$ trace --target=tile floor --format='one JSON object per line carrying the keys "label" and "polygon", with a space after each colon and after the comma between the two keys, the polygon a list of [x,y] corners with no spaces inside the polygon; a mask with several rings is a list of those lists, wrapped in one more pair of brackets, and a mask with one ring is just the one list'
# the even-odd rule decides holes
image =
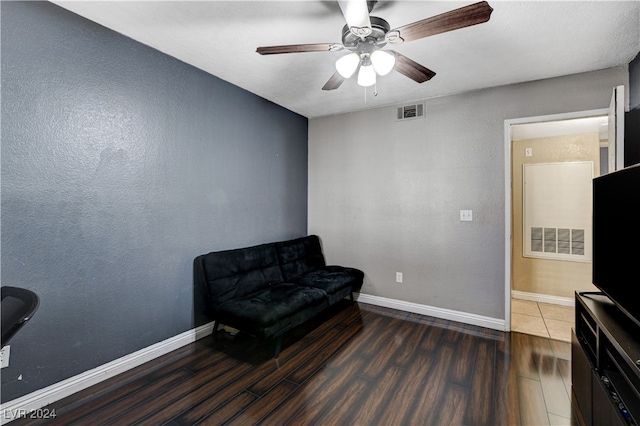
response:
{"label": "tile floor", "polygon": [[539,336],[567,342],[571,342],[571,329],[574,325],[575,319],[574,308],[566,306],[529,301],[517,299],[512,299],[511,316],[511,331]]}

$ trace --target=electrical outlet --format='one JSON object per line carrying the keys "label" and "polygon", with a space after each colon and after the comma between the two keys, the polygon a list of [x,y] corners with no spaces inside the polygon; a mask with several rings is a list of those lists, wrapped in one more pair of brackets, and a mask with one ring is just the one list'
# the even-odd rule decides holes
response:
{"label": "electrical outlet", "polygon": [[0,350],[0,368],[4,368],[9,366],[10,348],[9,344]]}
{"label": "electrical outlet", "polygon": [[396,272],[396,282],[398,283],[402,283],[403,281],[403,273],[401,272]]}

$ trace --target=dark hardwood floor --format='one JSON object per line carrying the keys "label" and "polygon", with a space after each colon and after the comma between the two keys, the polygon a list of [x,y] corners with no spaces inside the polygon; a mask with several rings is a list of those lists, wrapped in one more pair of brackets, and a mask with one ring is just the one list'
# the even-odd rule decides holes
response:
{"label": "dark hardwood floor", "polygon": [[255,425],[435,425],[454,424],[477,425],[536,425],[579,424],[571,405],[570,344],[518,333],[507,333],[359,303],[352,305],[346,302],[314,323],[296,330],[286,337],[279,360],[271,359],[269,350],[250,336],[221,334],[215,349],[212,339],[208,337],[53,404],[57,418],[45,421],[19,419],[9,424],[94,425]]}

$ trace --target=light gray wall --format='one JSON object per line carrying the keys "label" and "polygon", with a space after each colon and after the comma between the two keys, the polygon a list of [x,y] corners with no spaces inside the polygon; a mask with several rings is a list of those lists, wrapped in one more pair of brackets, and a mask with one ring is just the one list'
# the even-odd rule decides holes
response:
{"label": "light gray wall", "polygon": [[2,2],[2,147],[1,154],[2,284],[30,288],[40,295],[41,305],[33,318],[11,341],[10,367],[2,370],[2,402],[7,401],[123,356],[205,323],[192,282],[192,259],[201,253],[307,235],[307,119],[46,2]]}
{"label": "light gray wall", "polygon": [[[613,85],[628,84],[627,66],[595,72],[489,89],[458,95],[426,100],[426,119],[395,122],[396,108],[389,107],[309,120],[309,232],[322,235],[327,262],[350,265],[366,271],[363,293],[504,320],[505,216],[505,163],[504,120],[509,119],[605,108],[609,106]],[[459,222],[460,209],[473,209],[473,222]],[[404,272],[404,284],[395,284],[395,272]]]}

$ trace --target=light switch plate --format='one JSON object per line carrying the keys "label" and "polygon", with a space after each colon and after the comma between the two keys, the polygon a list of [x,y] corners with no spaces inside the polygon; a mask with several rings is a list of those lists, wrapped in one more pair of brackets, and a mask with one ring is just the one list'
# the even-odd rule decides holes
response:
{"label": "light switch plate", "polygon": [[460,221],[473,221],[473,217],[472,210],[460,210]]}

